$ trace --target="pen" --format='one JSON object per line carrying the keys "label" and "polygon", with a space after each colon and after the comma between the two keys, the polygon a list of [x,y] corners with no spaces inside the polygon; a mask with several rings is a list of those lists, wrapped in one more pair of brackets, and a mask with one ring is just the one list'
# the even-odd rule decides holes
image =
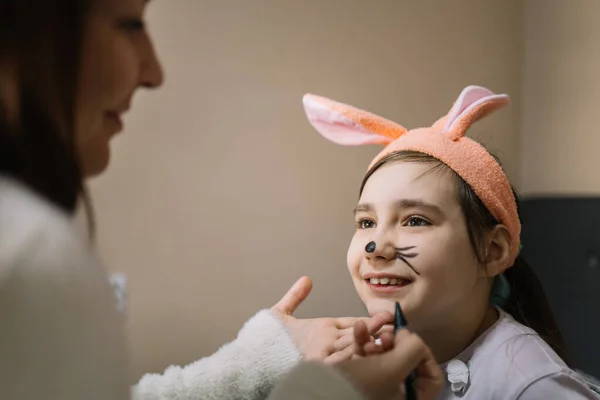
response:
{"label": "pen", "polygon": [[[406,328],[407,322],[405,318],[401,308],[399,302],[396,302],[395,312],[394,329],[394,333],[401,329]],[[413,371],[405,380],[406,400],[417,400],[417,396],[413,384],[415,378],[415,374]]]}

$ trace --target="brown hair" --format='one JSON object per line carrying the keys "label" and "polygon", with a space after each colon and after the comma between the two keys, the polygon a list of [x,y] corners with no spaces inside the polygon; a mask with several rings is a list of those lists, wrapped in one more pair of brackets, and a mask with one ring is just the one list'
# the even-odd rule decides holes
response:
{"label": "brown hair", "polygon": [[16,114],[9,113],[8,103],[0,104],[0,173],[17,179],[68,213],[74,213],[79,198],[84,194],[84,185],[76,148],[75,133],[75,110],[81,41],[88,5],[87,0],[3,0],[0,4],[0,68],[14,71],[17,100]]}
{"label": "brown hair", "polygon": [[[551,347],[568,366],[573,367],[564,339],[553,314],[542,285],[533,270],[523,258],[519,255],[512,266],[503,273],[511,287],[511,296],[507,304],[503,308],[519,322],[537,332]],[[444,168],[451,172],[456,182],[458,198],[465,220],[467,230],[472,247],[479,261],[483,263],[483,256],[482,247],[484,235],[499,223],[491,214],[469,185],[457,174],[439,160],[424,153],[412,151],[398,151],[388,155],[375,164],[367,173],[360,187],[361,194],[368,179],[377,170],[386,163],[399,161],[408,162],[433,163],[432,169]],[[519,200],[516,192],[513,188],[518,210]]]}

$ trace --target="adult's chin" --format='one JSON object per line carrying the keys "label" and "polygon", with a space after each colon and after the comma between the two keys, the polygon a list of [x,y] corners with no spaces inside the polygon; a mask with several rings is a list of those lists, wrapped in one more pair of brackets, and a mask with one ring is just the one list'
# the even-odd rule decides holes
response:
{"label": "adult's chin", "polygon": [[93,148],[83,149],[82,153],[81,162],[82,173],[85,179],[90,179],[98,176],[105,172],[109,165],[110,161],[110,147],[108,143],[106,143],[102,146],[96,146]]}

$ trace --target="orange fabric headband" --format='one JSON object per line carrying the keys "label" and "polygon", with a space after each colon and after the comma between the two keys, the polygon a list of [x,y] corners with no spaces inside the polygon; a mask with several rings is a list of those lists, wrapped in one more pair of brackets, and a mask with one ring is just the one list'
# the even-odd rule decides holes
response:
{"label": "orange fabric headband", "polygon": [[307,94],[303,97],[304,108],[309,121],[318,132],[332,142],[343,145],[357,145],[380,144],[386,146],[369,165],[369,169],[380,159],[393,152],[407,150],[422,152],[438,159],[457,173],[474,191],[495,218],[508,229],[511,239],[511,266],[519,253],[521,226],[517,211],[516,201],[506,174],[491,154],[480,144],[465,136],[467,130],[475,122],[509,103],[509,97],[504,94],[496,94],[485,88],[477,86],[467,86],[462,92],[447,115],[436,121],[431,127],[408,130],[401,125],[365,111],[319,96]]}

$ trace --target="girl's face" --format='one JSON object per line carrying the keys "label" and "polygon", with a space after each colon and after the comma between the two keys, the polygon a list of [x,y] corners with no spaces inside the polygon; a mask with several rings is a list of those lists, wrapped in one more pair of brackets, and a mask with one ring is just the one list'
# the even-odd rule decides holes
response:
{"label": "girl's face", "polygon": [[163,74],[150,37],[144,26],[143,17],[148,0],[93,0],[83,38],[82,59],[77,101],[77,118],[76,122],[77,138],[84,174],[88,176],[99,174],[109,165],[109,142],[115,134],[123,129],[122,115],[131,108],[133,96],[139,87],[159,87],[163,80]]}
{"label": "girl's face", "polygon": [[[470,242],[463,213],[459,204],[455,178],[447,168],[433,168],[433,163],[403,162],[384,163],[367,181],[355,212],[356,230],[347,253],[347,264],[357,291],[370,314],[385,310],[393,313],[395,302],[399,301],[406,315],[410,328],[417,331],[432,328],[432,324],[443,324],[461,317],[469,310],[475,298],[482,298],[489,289],[489,281],[484,268],[480,266]],[[371,241],[375,242],[375,251],[367,252],[365,248]]]}

